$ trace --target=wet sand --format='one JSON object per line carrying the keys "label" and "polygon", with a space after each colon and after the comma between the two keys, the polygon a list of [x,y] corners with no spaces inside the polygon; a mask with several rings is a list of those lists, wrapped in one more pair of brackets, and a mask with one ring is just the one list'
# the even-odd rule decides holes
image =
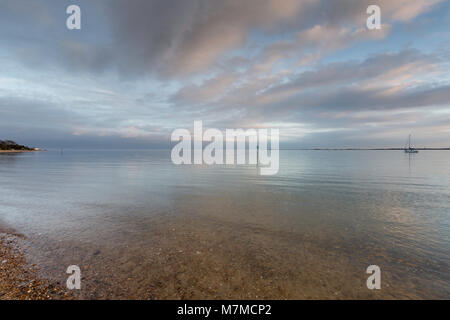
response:
{"label": "wet sand", "polygon": [[70,293],[67,293],[60,284],[52,281],[41,279],[37,273],[37,267],[26,262],[23,253],[22,243],[24,240],[24,236],[15,232],[14,230],[0,227],[0,300],[29,300],[70,299]]}

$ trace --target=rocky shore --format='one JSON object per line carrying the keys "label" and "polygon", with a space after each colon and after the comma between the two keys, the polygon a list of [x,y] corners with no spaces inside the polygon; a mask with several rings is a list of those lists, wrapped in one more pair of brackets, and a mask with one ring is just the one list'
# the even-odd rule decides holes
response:
{"label": "rocky shore", "polygon": [[57,283],[55,284],[43,279],[40,279],[37,275],[37,269],[35,265],[31,265],[26,262],[20,242],[24,240],[24,236],[11,230],[5,229],[0,227],[0,300],[47,300],[56,299],[60,300],[71,299],[62,285]]}

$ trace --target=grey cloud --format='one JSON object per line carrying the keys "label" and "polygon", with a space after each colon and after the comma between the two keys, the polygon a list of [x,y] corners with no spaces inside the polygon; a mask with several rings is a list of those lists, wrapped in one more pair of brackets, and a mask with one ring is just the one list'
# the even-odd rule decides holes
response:
{"label": "grey cloud", "polygon": [[[439,60],[436,53],[426,55],[414,50],[406,50],[394,53],[382,53],[388,47],[380,40],[373,56],[364,60],[355,59],[336,63],[324,63],[321,57],[360,41],[379,39],[389,35],[388,27],[381,33],[364,33],[367,5],[373,1],[275,0],[185,0],[181,1],[145,0],[78,1],[83,11],[83,30],[71,32],[65,29],[65,1],[37,1],[26,7],[26,2],[0,0],[0,43],[1,63],[10,60],[19,61],[36,74],[42,73],[42,82],[48,84],[45,91],[60,95],[63,106],[45,97],[38,97],[35,101],[4,97],[0,99],[1,133],[6,136],[10,132],[40,132],[44,137],[59,136],[70,141],[113,141],[112,136],[121,141],[165,139],[165,134],[175,127],[187,127],[194,120],[203,119],[207,125],[221,128],[257,126],[280,122],[294,126],[304,125],[311,129],[329,129],[352,128],[357,131],[371,122],[388,129],[392,123],[409,125],[420,112],[403,117],[397,114],[384,120],[382,112],[448,108],[450,87],[445,79],[419,82],[437,70],[446,73],[445,63]],[[384,23],[393,25],[411,21],[441,1],[435,0],[380,0]],[[59,88],[45,78],[54,75],[70,77],[81,99],[63,96],[69,90]],[[89,93],[84,82],[87,77],[95,87],[97,80],[108,79],[100,86],[116,93],[108,97]],[[165,86],[171,88],[154,98],[143,94]],[[147,82],[149,87],[127,93],[131,86],[145,86],[138,81],[156,80]],[[350,133],[340,132],[336,134],[349,143],[353,141]],[[366,111],[377,112],[366,117],[354,118],[355,114]],[[274,67],[279,60],[288,66]],[[73,136],[74,131],[82,132],[82,136]],[[366,129],[373,135],[377,129]],[[0,88],[7,95],[12,93]]]}
{"label": "grey cloud", "polygon": [[[313,30],[317,27],[323,27],[317,32],[324,34],[331,31],[330,37],[335,37],[341,28],[350,25],[358,29],[366,26],[361,22],[367,18],[365,10],[371,2],[367,0],[360,1],[280,0],[191,0],[177,1],[155,0],[136,0],[131,3],[123,0],[99,1],[94,2],[82,0],[78,3],[83,9],[83,29],[76,32],[65,30],[65,2],[53,1],[52,6],[42,0],[30,2],[16,1],[13,6],[10,1],[2,0],[2,15],[5,19],[2,25],[9,25],[8,34],[3,33],[2,37],[14,36],[12,49],[16,50],[16,55],[22,54],[24,62],[37,61],[41,64],[59,62],[68,69],[95,72],[110,70],[118,71],[125,76],[156,74],[167,77],[188,75],[221,67],[221,60],[229,58],[225,55],[232,50],[245,48],[252,33],[256,30],[265,36],[282,35],[292,35]],[[408,0],[394,1],[379,0],[386,21],[406,21],[428,10],[441,0]],[[29,50],[35,50],[36,59],[20,51],[26,41]],[[336,39],[342,44],[349,39]],[[331,42],[329,37],[326,43]]]}
{"label": "grey cloud", "polygon": [[68,144],[72,146],[87,147],[124,147],[128,148],[145,147],[167,147],[167,138],[170,133],[166,130],[162,130],[160,126],[143,125],[135,126],[126,124],[127,118],[123,116],[116,116],[110,115],[93,117],[53,102],[32,100],[16,97],[0,97],[0,136],[20,141],[25,140],[31,145],[38,145],[44,147],[60,147]]}
{"label": "grey cloud", "polygon": [[[208,125],[223,128],[229,126],[254,127],[264,123],[285,123],[307,125],[311,129],[329,129],[350,128],[367,130],[366,126],[378,126],[377,130],[389,129],[391,123],[398,127],[412,126],[424,121],[427,108],[431,111],[448,108],[450,99],[450,86],[446,82],[431,84],[426,83],[418,84],[414,82],[404,87],[409,81],[400,82],[400,88],[391,87],[384,78],[387,74],[395,80],[413,72],[412,79],[428,74],[430,70],[439,69],[440,60],[433,55],[425,55],[415,50],[406,50],[401,52],[377,54],[362,61],[356,60],[330,64],[290,77],[288,81],[276,77],[272,79],[251,79],[247,85],[234,88],[219,100],[212,103],[207,100],[194,105],[196,110],[202,110],[204,119],[209,119]],[[372,112],[364,117],[355,117],[362,112]],[[402,110],[410,112],[405,115]],[[432,121],[439,122],[436,117]],[[395,70],[395,77],[391,74]],[[208,91],[207,84],[204,89]],[[335,134],[341,135],[340,131]]]}
{"label": "grey cloud", "polygon": [[242,1],[231,0],[215,1],[190,0],[184,1],[148,1],[140,0],[132,6],[123,1],[113,1],[108,4],[108,10],[114,30],[113,34],[115,41],[122,44],[122,48],[118,53],[120,60],[126,62],[122,66],[124,72],[143,72],[156,71],[160,73],[171,75],[181,75],[205,70],[215,64],[220,57],[226,52],[244,45],[251,31],[256,28],[269,30],[275,28],[281,23],[297,17],[296,13],[305,5],[314,2],[309,0],[304,1],[292,0],[279,1],[271,0],[260,1],[256,0]]}
{"label": "grey cloud", "polygon": [[[251,33],[256,30],[267,36],[278,34],[288,35],[305,33],[304,38],[318,27],[324,27],[316,32],[323,35],[330,31],[332,33],[324,39],[328,45],[334,40],[336,46],[343,46],[346,42],[363,37],[376,37],[379,32],[365,33],[350,31],[342,35],[340,30],[350,25],[357,30],[365,28],[366,9],[372,2],[368,0],[358,1],[283,0],[249,0],[245,1],[235,0],[206,1],[202,0],[170,1],[154,1],[136,0],[132,6],[122,0],[109,1],[107,8],[115,42],[120,44],[117,53],[117,61],[123,73],[140,73],[155,72],[166,75],[186,75],[207,70],[212,67],[218,67],[222,58],[226,58],[226,53],[232,50],[245,47]],[[407,21],[428,10],[442,0],[403,0],[396,2],[385,0],[379,0],[385,22]],[[303,50],[301,46],[312,38],[305,38],[293,47]]]}
{"label": "grey cloud", "polygon": [[385,53],[374,55],[363,61],[349,61],[329,64],[321,66],[314,70],[304,72],[298,75],[291,77],[288,83],[275,86],[266,91],[265,94],[278,94],[286,91],[299,90],[310,88],[316,88],[324,86],[340,84],[345,85],[369,79],[374,79],[393,70],[412,63],[423,67],[437,62],[436,58],[432,56],[422,54],[416,50],[407,50],[394,53]]}
{"label": "grey cloud", "polygon": [[12,126],[17,128],[26,127],[32,127],[37,129],[44,128],[69,128],[78,123],[79,124],[83,123],[83,119],[78,116],[73,112],[65,109],[52,103],[48,102],[12,97],[0,97],[0,121],[1,127]]}
{"label": "grey cloud", "polygon": [[[402,90],[397,94],[383,94],[386,89],[381,82],[380,88],[368,89],[363,88],[361,84],[378,83],[378,78],[388,74],[394,70],[399,70],[400,74],[405,73],[416,72],[415,67],[420,65],[419,73],[426,72],[439,62],[434,56],[424,55],[415,50],[407,50],[395,53],[385,53],[372,56],[363,61],[349,61],[324,65],[312,71],[308,71],[289,77],[287,81],[284,77],[252,78],[248,82],[234,88],[229,88],[229,92],[219,101],[212,103],[207,99],[203,101],[195,101],[199,104],[206,103],[211,110],[241,108],[255,109],[254,114],[263,111],[283,114],[283,110],[298,111],[304,112],[308,107],[317,111],[332,109],[353,110],[357,109],[364,110],[373,108],[378,109],[388,108],[419,107],[429,103],[442,104],[446,103],[447,96],[446,87],[440,88],[410,88],[409,91]],[[207,95],[210,89],[208,81],[203,87],[195,87],[196,96]],[[194,89],[185,87],[177,94]],[[409,67],[403,70],[405,66]],[[203,93],[199,92],[204,89]]]}

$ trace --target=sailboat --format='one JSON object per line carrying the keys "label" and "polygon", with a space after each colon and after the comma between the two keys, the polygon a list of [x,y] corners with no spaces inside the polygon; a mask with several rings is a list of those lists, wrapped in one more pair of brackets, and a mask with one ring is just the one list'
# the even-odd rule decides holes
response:
{"label": "sailboat", "polygon": [[411,135],[410,133],[408,140],[408,147],[405,147],[404,151],[406,152],[404,153],[416,153],[420,152],[416,149],[412,147],[411,146]]}

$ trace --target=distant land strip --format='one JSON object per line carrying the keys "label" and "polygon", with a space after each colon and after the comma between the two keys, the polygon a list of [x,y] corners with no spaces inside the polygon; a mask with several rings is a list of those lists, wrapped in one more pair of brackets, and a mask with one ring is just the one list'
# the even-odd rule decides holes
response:
{"label": "distant land strip", "polygon": [[0,153],[9,153],[26,152],[39,151],[43,151],[39,148],[31,148],[27,146],[21,145],[11,140],[0,140]]}
{"label": "distant land strip", "polygon": [[[280,150],[323,150],[336,151],[341,150],[348,151],[357,150],[355,151],[362,150],[371,150],[375,151],[380,150],[393,150],[402,151],[406,149],[404,148],[280,148]],[[450,147],[446,148],[429,148],[423,147],[425,148],[413,148],[416,150],[450,150]]]}

